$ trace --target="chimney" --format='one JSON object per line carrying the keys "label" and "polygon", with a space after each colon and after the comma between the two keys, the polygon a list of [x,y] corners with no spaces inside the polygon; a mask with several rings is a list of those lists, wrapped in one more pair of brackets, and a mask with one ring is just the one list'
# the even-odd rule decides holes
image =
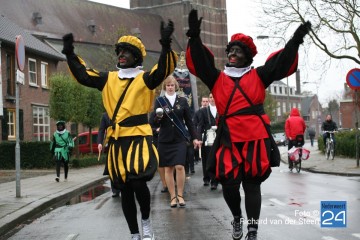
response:
{"label": "chimney", "polygon": [[138,28],[131,28],[131,33],[132,35],[137,37],[141,39],[141,30]]}
{"label": "chimney", "polygon": [[301,93],[300,77],[300,70],[299,68],[296,72],[296,90],[295,94],[298,95],[302,94]]}
{"label": "chimney", "polygon": [[88,28],[93,35],[96,31],[96,25],[95,20],[88,20],[87,25]]}
{"label": "chimney", "polygon": [[41,13],[37,12],[33,12],[32,20],[35,25],[42,24],[42,18]]}

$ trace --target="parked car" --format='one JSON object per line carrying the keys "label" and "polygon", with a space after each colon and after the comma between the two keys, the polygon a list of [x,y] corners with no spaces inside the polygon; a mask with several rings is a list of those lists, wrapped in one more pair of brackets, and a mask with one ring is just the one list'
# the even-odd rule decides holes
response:
{"label": "parked car", "polygon": [[[78,149],[79,147],[79,152],[83,154],[90,153],[91,153],[90,144],[89,132],[84,132],[79,134],[78,133],[79,142]],[[98,147],[97,141],[98,131],[92,131],[92,143],[93,153],[98,153],[98,150],[97,145]],[[75,136],[74,141],[76,141],[76,137]]]}
{"label": "parked car", "polygon": [[283,132],[279,132],[281,133],[275,133],[274,132],[273,137],[277,145],[281,145],[285,146],[289,143],[287,143],[287,139],[285,133]]}

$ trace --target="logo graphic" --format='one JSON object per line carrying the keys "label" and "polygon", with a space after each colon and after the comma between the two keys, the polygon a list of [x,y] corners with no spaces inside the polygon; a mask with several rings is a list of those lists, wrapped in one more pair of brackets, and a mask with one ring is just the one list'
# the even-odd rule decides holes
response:
{"label": "logo graphic", "polygon": [[346,201],[321,201],[321,214],[320,219],[322,228],[345,228],[347,225],[347,205]]}

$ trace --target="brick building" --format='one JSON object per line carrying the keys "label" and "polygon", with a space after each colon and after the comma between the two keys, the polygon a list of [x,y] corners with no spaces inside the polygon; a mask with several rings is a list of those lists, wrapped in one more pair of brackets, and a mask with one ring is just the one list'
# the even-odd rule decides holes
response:
{"label": "brick building", "polygon": [[18,84],[20,98],[19,105],[19,132],[20,139],[29,141],[36,140],[41,140],[45,141],[50,139],[50,123],[48,103],[49,97],[49,84],[48,79],[50,75],[56,72],[58,62],[64,60],[63,56],[53,49],[28,33],[23,29],[5,17],[0,15],[0,65],[1,69],[0,74],[1,97],[0,101],[1,131],[1,141],[8,140],[15,140],[16,118],[16,87],[15,83],[16,75],[15,46],[16,36],[21,35],[24,40],[25,46],[25,50],[24,85]]}

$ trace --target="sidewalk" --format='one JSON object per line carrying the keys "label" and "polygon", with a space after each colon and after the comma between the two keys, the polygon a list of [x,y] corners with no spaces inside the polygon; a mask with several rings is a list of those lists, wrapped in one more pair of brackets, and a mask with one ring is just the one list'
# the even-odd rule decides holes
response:
{"label": "sidewalk", "polygon": [[97,183],[108,179],[108,176],[102,176],[104,166],[97,166],[81,169],[69,169],[69,174],[67,183],[63,181],[63,170],[61,177],[60,182],[55,182],[55,170],[50,174],[31,178],[21,179],[20,184],[20,192],[21,197],[17,198],[16,195],[16,181],[13,181],[0,184],[0,239],[2,239],[7,232],[13,229],[20,224],[42,212],[45,209],[67,200],[83,192]]}
{"label": "sidewalk", "polygon": [[[360,167],[357,167],[356,159],[337,156],[335,155],[334,160],[327,160],[324,154],[318,150],[317,143],[315,142],[313,147],[311,147],[310,142],[305,142],[304,148],[310,150],[310,155],[309,159],[302,162],[301,170],[316,173],[330,174],[344,176],[360,176]],[[283,165],[288,164],[287,151],[287,146],[285,147],[279,147]]]}
{"label": "sidewalk", "polygon": [[[65,183],[62,178],[60,182],[55,182],[55,176],[54,169],[53,173],[41,176],[23,179],[21,181],[21,197],[16,199],[16,182],[13,181],[0,184],[0,239],[4,239],[5,234],[17,226],[34,217],[44,210],[57,204],[64,203],[69,199],[80,194],[97,183],[109,178],[102,175],[103,171],[103,166],[96,166],[83,169],[69,169],[69,180]],[[307,142],[304,147],[311,151],[309,159],[302,162],[302,171],[308,171],[318,173],[332,174],[346,176],[360,176],[360,168],[356,167],[356,159],[349,159],[336,156],[334,160],[326,160],[325,156],[317,150],[317,146],[312,147]],[[283,166],[287,166],[287,147],[279,147],[282,155]],[[0,173],[5,171],[0,170]]]}

